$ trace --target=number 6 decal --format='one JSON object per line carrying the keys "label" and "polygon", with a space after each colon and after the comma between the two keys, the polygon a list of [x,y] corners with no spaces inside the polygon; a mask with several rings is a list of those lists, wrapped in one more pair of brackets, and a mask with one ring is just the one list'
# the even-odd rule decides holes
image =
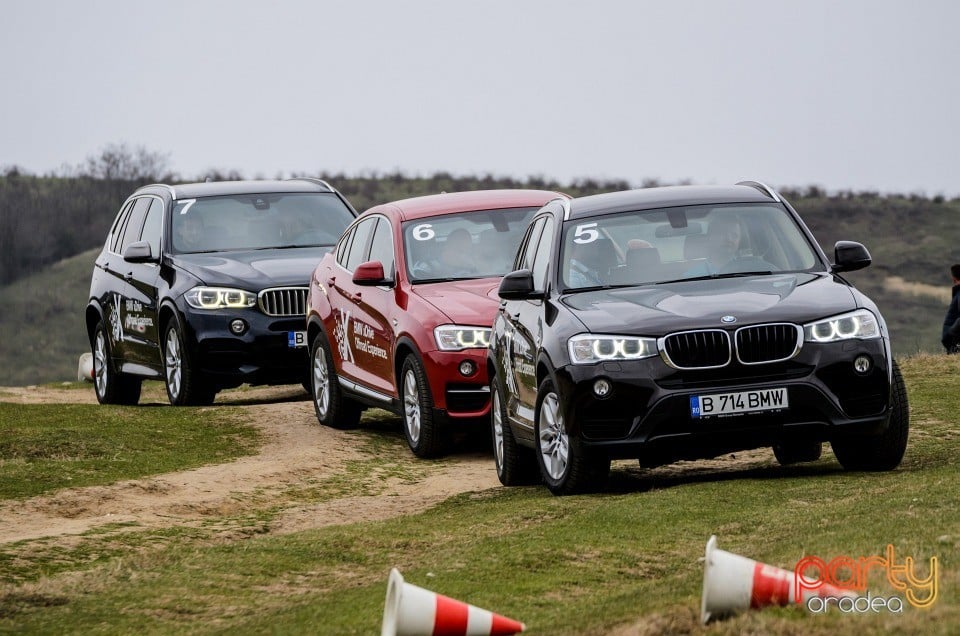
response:
{"label": "number 6 decal", "polygon": [[435,233],[432,228],[432,224],[420,224],[413,228],[413,235],[416,241],[424,241],[433,239],[435,237]]}
{"label": "number 6 decal", "polygon": [[595,229],[598,223],[594,222],[593,223],[583,224],[576,226],[574,242],[580,244],[587,244],[593,242],[599,238],[599,233],[597,229]]}

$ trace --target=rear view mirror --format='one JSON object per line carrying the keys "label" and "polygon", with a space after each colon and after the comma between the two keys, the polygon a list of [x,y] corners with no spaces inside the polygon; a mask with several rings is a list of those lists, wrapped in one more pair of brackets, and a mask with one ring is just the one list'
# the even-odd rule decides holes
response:
{"label": "rear view mirror", "polygon": [[131,244],[125,249],[122,256],[125,261],[133,263],[137,263],[150,262],[154,260],[150,244],[146,241],[139,241]]}
{"label": "rear view mirror", "polygon": [[501,281],[498,291],[500,298],[507,300],[519,300],[531,298],[534,294],[533,276],[531,270],[519,270],[507,274]]}
{"label": "rear view mirror", "polygon": [[353,283],[362,286],[374,286],[391,285],[393,281],[385,277],[383,265],[380,261],[368,261],[357,266],[352,278]]}
{"label": "rear view mirror", "polygon": [[832,271],[836,272],[853,271],[865,268],[871,264],[872,259],[866,247],[860,243],[849,241],[838,241],[835,245],[835,256]]}

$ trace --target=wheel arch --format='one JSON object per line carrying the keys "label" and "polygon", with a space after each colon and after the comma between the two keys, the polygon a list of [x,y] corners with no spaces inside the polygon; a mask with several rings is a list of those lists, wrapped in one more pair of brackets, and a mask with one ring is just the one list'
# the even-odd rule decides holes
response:
{"label": "wheel arch", "polygon": [[92,347],[96,331],[97,324],[103,320],[104,321],[103,310],[99,303],[94,301],[88,304],[85,311],[85,319],[88,341]]}

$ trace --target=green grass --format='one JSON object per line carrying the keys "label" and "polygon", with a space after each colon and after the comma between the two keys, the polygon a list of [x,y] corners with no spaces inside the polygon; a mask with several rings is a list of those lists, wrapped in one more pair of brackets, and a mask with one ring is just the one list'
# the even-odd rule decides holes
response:
{"label": "green grass", "polygon": [[[882,474],[844,473],[829,452],[818,462],[784,469],[770,462],[684,471],[643,468],[618,462],[607,494],[556,499],[541,487],[493,490],[456,496],[421,514],[282,535],[266,533],[262,519],[246,519],[246,533],[223,533],[216,526],[143,531],[127,527],[88,533],[69,546],[40,540],[5,547],[0,565],[16,582],[0,587],[0,630],[24,633],[179,633],[370,634],[379,630],[388,571],[396,566],[409,582],[526,622],[530,634],[601,634],[630,625],[629,633],[695,632],[732,634],[951,633],[960,622],[960,423],[960,356],[918,356],[901,361],[910,396],[913,429],[907,455],[899,470]],[[797,607],[753,611],[702,629],[698,624],[704,546],[710,534],[717,534],[720,548],[788,569],[805,553],[824,557],[882,555],[887,544],[895,545],[899,559],[910,555],[921,571],[932,555],[940,561],[939,599],[930,610],[906,609],[902,615],[845,616],[836,611],[814,617]],[[311,500],[378,491],[382,474],[417,476],[417,466],[396,435],[360,431],[354,434],[371,459],[345,466],[333,491],[290,490],[289,498]],[[896,591],[874,575],[870,592],[888,597]],[[140,409],[149,420],[164,409]]]}
{"label": "green grass", "polygon": [[234,408],[190,408],[126,407],[72,404],[14,404],[0,402],[0,499],[31,497],[61,488],[108,484],[116,481],[181,470],[216,462],[225,462],[253,451],[260,440],[255,428],[242,422],[242,410]]}

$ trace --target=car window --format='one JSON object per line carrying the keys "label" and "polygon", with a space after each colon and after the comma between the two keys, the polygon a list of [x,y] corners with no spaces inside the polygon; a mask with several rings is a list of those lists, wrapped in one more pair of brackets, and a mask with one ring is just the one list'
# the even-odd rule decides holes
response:
{"label": "car window", "polygon": [[140,240],[146,241],[150,244],[152,257],[158,257],[160,254],[160,241],[163,211],[163,203],[160,199],[152,198],[143,227],[140,237]]}
{"label": "car window", "polygon": [[125,225],[119,251],[121,256],[129,245],[140,240],[141,232],[147,212],[153,199],[150,197],[141,197],[136,200],[133,208]]}
{"label": "car window", "polygon": [[123,232],[124,225],[129,217],[130,210],[134,207],[135,200],[129,200],[118,215],[111,232],[109,243],[111,252],[118,252]]}
{"label": "car window", "polygon": [[529,230],[525,239],[522,252],[518,253],[516,261],[514,266],[515,270],[532,269],[533,265],[535,251],[538,244],[545,220],[545,217],[540,217]]}
{"label": "car window", "polygon": [[384,274],[386,278],[392,279],[394,270],[394,258],[393,235],[392,228],[388,220],[384,217],[380,217],[371,242],[370,253],[368,259],[371,261],[378,261],[382,263],[384,270]]}
{"label": "car window", "polygon": [[355,217],[336,194],[320,193],[260,193],[252,194],[182,199],[176,202],[171,215],[173,244],[175,251],[183,253],[238,250],[332,246]]}
{"label": "car window", "polygon": [[409,277],[412,283],[501,276],[510,271],[513,260],[526,228],[537,208],[508,208],[510,209],[478,210],[429,217],[405,222],[402,227],[403,241]]}
{"label": "car window", "polygon": [[807,271],[818,265],[818,258],[805,235],[785,207],[763,204],[710,205],[636,211],[573,220],[564,224],[563,246],[559,276],[567,289],[612,285],[634,285],[708,276],[756,272]]}
{"label": "car window", "polygon": [[366,261],[367,248],[370,236],[377,222],[377,217],[366,219],[357,225],[353,232],[353,238],[346,261],[346,269],[351,272],[355,270],[358,265]]}
{"label": "car window", "polygon": [[546,278],[549,261],[552,251],[554,228],[555,224],[552,217],[547,217],[542,229],[542,231],[534,257],[532,269],[534,288],[535,291],[544,291],[546,288]]}
{"label": "car window", "polygon": [[347,249],[353,236],[353,230],[343,235],[339,242],[337,247],[336,258],[337,263],[345,267],[346,259]]}

